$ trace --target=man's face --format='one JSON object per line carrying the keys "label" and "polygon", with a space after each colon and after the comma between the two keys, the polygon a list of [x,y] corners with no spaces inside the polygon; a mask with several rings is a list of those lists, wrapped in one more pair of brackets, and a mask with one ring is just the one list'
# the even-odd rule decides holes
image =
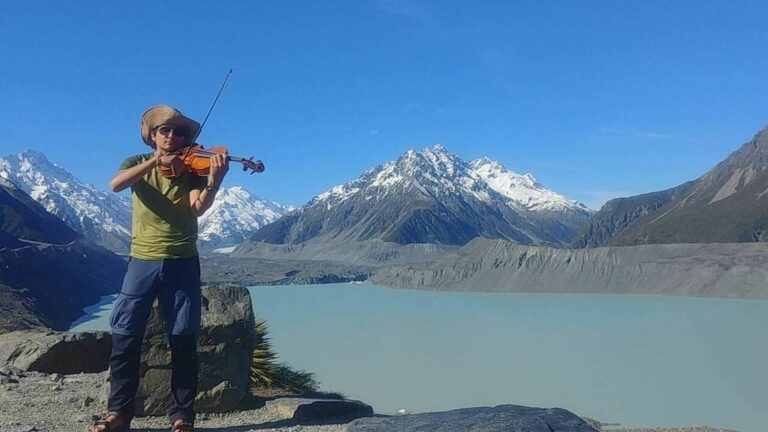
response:
{"label": "man's face", "polygon": [[153,130],[152,134],[152,138],[157,149],[165,153],[172,152],[183,146],[188,137],[189,131],[185,128],[181,126],[171,125],[160,125]]}

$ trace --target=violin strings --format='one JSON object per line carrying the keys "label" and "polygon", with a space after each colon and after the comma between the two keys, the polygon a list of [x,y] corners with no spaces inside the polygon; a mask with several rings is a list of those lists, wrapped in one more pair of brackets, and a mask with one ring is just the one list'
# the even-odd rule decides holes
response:
{"label": "violin strings", "polygon": [[[209,157],[214,155],[221,154],[221,153],[212,152],[204,150],[199,150],[194,154],[201,156]],[[228,155],[227,155],[230,159],[230,160],[238,162],[239,161],[243,160],[245,159],[239,157]]]}
{"label": "violin strings", "polygon": [[[206,150],[196,150],[195,153],[196,156],[206,157],[210,157],[214,155],[221,154],[221,153],[214,152]],[[226,154],[224,154],[228,156],[231,161],[238,162],[244,162],[249,164],[253,163],[249,160],[241,157],[233,156]],[[173,154],[177,155],[181,155],[185,157],[192,151],[192,147],[187,147],[183,149],[173,153]]]}

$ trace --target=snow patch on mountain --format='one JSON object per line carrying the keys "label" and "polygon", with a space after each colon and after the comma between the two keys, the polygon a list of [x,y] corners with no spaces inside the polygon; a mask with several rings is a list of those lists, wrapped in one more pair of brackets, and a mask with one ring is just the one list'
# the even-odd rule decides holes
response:
{"label": "snow patch on mountain", "polygon": [[0,157],[0,176],[16,184],[26,193],[41,204],[46,210],[63,220],[73,229],[88,236],[98,229],[102,229],[128,241],[130,237],[130,213],[128,200],[96,189],[93,185],[86,184],[58,165],[49,161],[42,153],[30,150],[26,150],[18,154]]}
{"label": "snow patch on mountain", "polygon": [[519,210],[525,210],[534,212],[545,211],[561,212],[568,209],[592,212],[586,205],[571,200],[560,194],[544,187],[530,174],[520,175],[506,168],[498,162],[485,157],[471,161],[470,168],[498,193],[509,199],[509,204]]}
{"label": "snow patch on mountain", "polygon": [[484,202],[491,202],[493,193],[482,178],[471,170],[466,162],[457,156],[450,153],[441,145],[437,145],[419,151],[408,150],[399,158],[370,169],[358,178],[344,184],[335,186],[314,198],[307,206],[311,206],[317,203],[324,203],[327,210],[357,194],[364,192],[367,200],[393,193],[398,193],[413,187],[432,197],[439,198],[448,194],[456,195],[466,193]]}
{"label": "snow patch on mountain", "polygon": [[0,171],[0,186],[5,187],[3,188],[14,190],[18,189],[14,183],[10,181],[7,177],[4,176],[2,171]]}
{"label": "snow patch on mountain", "polygon": [[319,194],[316,198],[319,202],[325,202],[328,210],[333,205],[340,203],[359,192],[361,188],[357,188],[350,184],[343,185],[338,185],[323,193]]}
{"label": "snow patch on mountain", "polygon": [[204,248],[220,247],[226,245],[238,244],[263,226],[279,218],[284,214],[291,211],[293,207],[283,205],[256,197],[242,187],[235,186],[230,188],[223,187],[219,190],[211,207],[199,220],[199,229],[198,238]]}

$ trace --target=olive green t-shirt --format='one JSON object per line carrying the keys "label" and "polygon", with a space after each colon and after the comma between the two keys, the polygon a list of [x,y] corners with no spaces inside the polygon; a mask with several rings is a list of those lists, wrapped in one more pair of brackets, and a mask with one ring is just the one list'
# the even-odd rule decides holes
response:
{"label": "olive green t-shirt", "polygon": [[[198,231],[197,217],[193,215],[189,199],[189,193],[192,188],[204,188],[207,178],[188,173],[172,178],[163,176],[158,169],[153,168],[132,186],[132,235],[130,256],[142,259],[184,258],[198,255],[196,244]],[[126,169],[139,164],[154,156],[152,152],[129,157],[120,165],[120,169]]]}

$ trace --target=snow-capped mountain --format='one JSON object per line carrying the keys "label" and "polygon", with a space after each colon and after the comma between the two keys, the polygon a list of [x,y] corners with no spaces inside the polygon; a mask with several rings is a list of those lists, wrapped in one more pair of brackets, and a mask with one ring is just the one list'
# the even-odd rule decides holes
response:
{"label": "snow-capped mountain", "polygon": [[222,187],[217,194],[212,206],[199,220],[199,238],[201,246],[207,249],[238,244],[257,231],[261,227],[278,219],[287,212],[292,211],[293,207],[264,200],[255,196],[241,187],[236,186],[228,188]]}
{"label": "snow-capped mountain", "polygon": [[[86,184],[58,165],[49,161],[42,153],[30,150],[0,158],[0,177],[14,183],[38,202],[49,212],[63,220],[73,229],[106,248],[119,253],[128,253],[130,245],[131,215],[131,205],[129,196],[98,190],[92,185]],[[206,249],[213,247],[235,245],[262,226],[280,217],[293,208],[258,198],[239,187],[226,188],[222,187],[217,195],[213,205],[199,221],[200,247]]]}
{"label": "snow-capped mountain", "polygon": [[583,204],[569,199],[558,193],[542,186],[531,173],[521,175],[509,170],[499,163],[486,157],[482,157],[471,162],[469,167],[496,191],[509,199],[509,204],[519,210],[534,212],[559,212],[570,211],[591,213],[593,211]]}
{"label": "snow-capped mountain", "polygon": [[51,213],[61,219],[70,227],[103,247],[119,253],[128,253],[130,241],[130,205],[127,199],[117,195],[98,190],[92,185],[86,184],[61,167],[51,162],[41,153],[29,149],[18,154],[0,157],[0,176],[14,183]]}
{"label": "snow-capped mountain", "polygon": [[587,208],[543,187],[531,175],[519,176],[487,158],[469,163],[438,145],[419,151],[409,150],[399,158],[368,170],[358,178],[319,194],[304,206],[257,232],[252,241],[272,243],[299,243],[310,240],[360,240],[377,239],[400,243],[424,243],[463,244],[475,237],[502,238],[527,244],[534,243],[567,244],[592,213]]}

